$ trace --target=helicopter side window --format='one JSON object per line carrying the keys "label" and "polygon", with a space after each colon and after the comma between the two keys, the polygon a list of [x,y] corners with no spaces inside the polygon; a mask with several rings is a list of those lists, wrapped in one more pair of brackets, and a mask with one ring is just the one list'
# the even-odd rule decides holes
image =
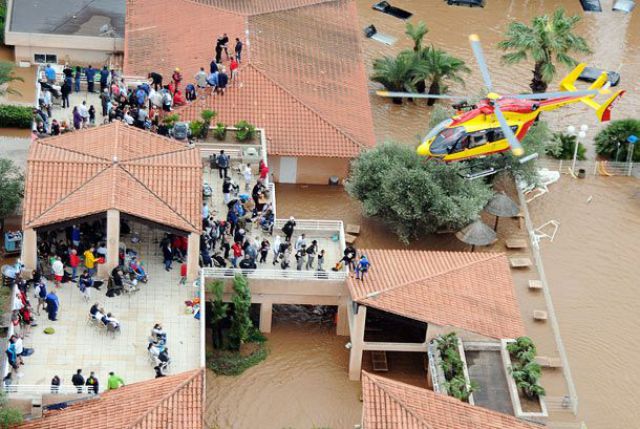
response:
{"label": "helicopter side window", "polygon": [[484,132],[482,132],[470,136],[471,142],[470,140],[469,149],[471,149],[484,145],[488,142],[488,133]]}
{"label": "helicopter side window", "polygon": [[[505,139],[505,137],[504,133],[501,128],[496,128],[488,130],[487,134],[487,138],[489,142],[494,142],[500,140]],[[518,129],[518,127],[519,126],[515,125],[510,127],[513,132],[516,133]]]}

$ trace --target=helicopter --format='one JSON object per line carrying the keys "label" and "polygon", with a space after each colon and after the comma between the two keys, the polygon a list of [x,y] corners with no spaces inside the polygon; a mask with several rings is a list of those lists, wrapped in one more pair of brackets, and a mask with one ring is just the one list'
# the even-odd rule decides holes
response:
{"label": "helicopter", "polygon": [[473,34],[468,37],[488,93],[485,98],[470,106],[466,104],[467,96],[423,94],[403,92],[376,91],[377,95],[384,97],[405,98],[424,98],[458,100],[463,100],[460,106],[467,109],[441,122],[428,132],[416,150],[419,155],[447,162],[452,162],[480,158],[510,150],[515,157],[522,157],[525,153],[520,141],[526,134],[542,112],[554,110],[570,104],[581,102],[594,109],[599,121],[609,121],[612,109],[625,91],[620,89],[601,104],[594,100],[595,96],[601,94],[610,94],[607,72],[603,72],[587,90],[578,90],[574,84],[586,66],[584,63],[579,64],[559,83],[562,91],[532,94],[516,94],[502,95],[495,93],[478,34]]}

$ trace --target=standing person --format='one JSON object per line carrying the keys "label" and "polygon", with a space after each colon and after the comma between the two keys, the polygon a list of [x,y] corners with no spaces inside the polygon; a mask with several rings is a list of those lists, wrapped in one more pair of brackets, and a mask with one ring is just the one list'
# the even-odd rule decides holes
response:
{"label": "standing person", "polygon": [[75,70],[74,79],[74,89],[76,93],[80,93],[80,87],[81,81],[82,69],[80,66],[76,66]]}
{"label": "standing person", "polygon": [[89,94],[90,93],[94,93],[94,90],[95,76],[98,70],[94,69],[90,64],[85,70],[85,75],[87,82],[87,86]]}
{"label": "standing person", "polygon": [[274,265],[276,265],[279,255],[281,244],[282,243],[280,235],[276,235],[273,246],[272,250],[274,255],[273,264]]}
{"label": "standing person", "polygon": [[296,270],[301,271],[305,261],[306,250],[306,246],[302,245],[296,252],[295,256],[296,260]]}
{"label": "standing person", "polygon": [[75,387],[76,385],[77,393],[82,393],[83,387],[85,384],[85,380],[81,373],[82,373],[82,369],[78,369],[76,373],[76,374],[73,375],[72,379],[72,383]]}
{"label": "standing person", "polygon": [[220,154],[216,157],[216,164],[218,168],[219,172],[219,176],[222,180],[223,177],[226,178],[228,177],[229,160],[229,156],[225,154],[224,150],[220,150]]}
{"label": "standing person", "polygon": [[82,275],[79,277],[78,284],[79,289],[87,303],[91,297],[90,289],[94,284],[93,279],[89,275],[88,270],[84,270]]}
{"label": "standing person", "polygon": [[87,387],[88,393],[92,393],[96,396],[99,392],[99,381],[95,375],[95,372],[92,371],[87,379],[85,384]]}
{"label": "standing person", "polygon": [[46,285],[43,279],[38,280],[40,281],[35,282],[34,288],[34,296],[38,301],[37,309],[37,314],[40,315],[40,308],[45,308],[45,301],[47,296],[47,292]]}
{"label": "standing person", "polygon": [[56,394],[59,392],[59,388],[61,383],[61,380],[58,375],[54,375],[50,383],[51,385],[51,392],[52,394]]}
{"label": "standing person", "polygon": [[71,267],[72,271],[72,280],[75,280],[77,276],[77,270],[80,263],[80,259],[78,255],[77,254],[77,250],[72,248],[70,253],[69,260],[69,266]]}
{"label": "standing person", "polygon": [[224,203],[227,204],[230,202],[231,196],[231,192],[232,184],[230,179],[231,178],[225,177],[223,182],[222,189]]}
{"label": "standing person", "polygon": [[317,251],[317,240],[313,240],[311,246],[309,246],[306,250],[307,258],[306,269],[308,270],[313,269],[313,262],[314,262]]}
{"label": "standing person", "polygon": [[110,371],[108,380],[107,385],[108,390],[114,390],[119,388],[125,385],[124,380],[113,372],[111,372]]}
{"label": "standing person", "polygon": [[242,247],[240,243],[237,241],[235,241],[232,247],[233,255],[233,256],[231,260],[233,268],[237,268],[237,264],[238,260],[242,257],[243,253]]}
{"label": "standing person", "polygon": [[64,275],[64,266],[59,256],[56,256],[54,261],[51,267],[53,272],[54,278],[54,284],[56,288],[59,288]]}
{"label": "standing person", "polygon": [[265,238],[261,243],[260,250],[260,256],[259,263],[266,263],[267,261],[267,257],[270,249],[270,245],[269,241]]}
{"label": "standing person", "polygon": [[65,81],[61,87],[62,108],[69,108],[70,106],[69,96],[71,92],[71,88]]}
{"label": "standing person", "polygon": [[243,175],[245,183],[245,191],[248,191],[252,188],[250,187],[253,175],[250,163],[247,163],[243,171]]}
{"label": "standing person", "polygon": [[186,285],[187,281],[188,266],[186,262],[184,262],[181,264],[180,271],[180,276],[181,276],[180,280],[179,285]]}
{"label": "standing person", "polygon": [[43,96],[42,103],[44,108],[47,112],[47,114],[50,118],[52,115],[51,116],[52,100],[52,96],[50,91],[46,90],[45,89]]}
{"label": "standing person", "polygon": [[174,92],[178,90],[181,83],[183,79],[181,72],[179,68],[175,68],[175,69],[172,75],[172,80],[174,84]]}
{"label": "standing person", "polygon": [[48,319],[51,321],[57,321],[57,314],[59,310],[60,303],[55,290],[54,290],[47,294],[45,299],[47,314],[48,312]]}
{"label": "standing person", "polygon": [[172,269],[173,253],[170,240],[167,240],[162,243],[163,261],[165,268],[167,272],[171,270]]}
{"label": "standing person", "polygon": [[241,58],[241,56],[243,48],[243,44],[238,37],[235,40],[235,45],[234,49],[235,55],[236,58],[239,63],[242,61]]}
{"label": "standing person", "polygon": [[216,92],[220,94],[220,95],[224,95],[226,88],[228,84],[229,78],[224,67],[222,67],[220,72],[218,74],[217,79],[217,83],[215,88]]}
{"label": "standing person", "polygon": [[215,48],[215,61],[218,65],[221,61],[221,57],[223,48],[222,47],[220,43],[220,40],[218,40],[218,41]]}
{"label": "standing person", "polygon": [[298,238],[296,241],[295,245],[295,249],[296,251],[300,249],[300,248],[304,246],[306,247],[306,236],[303,232]]}
{"label": "standing person", "polygon": [[70,236],[71,240],[73,246],[78,247],[79,247],[81,238],[81,231],[78,225],[72,225]]}
{"label": "standing person", "polygon": [[355,270],[356,274],[356,279],[358,279],[364,281],[364,277],[370,266],[370,263],[367,258],[366,255],[362,255],[359,260]]}
{"label": "standing person", "polygon": [[78,106],[78,111],[82,117],[83,127],[88,123],[89,119],[88,106],[87,108],[86,101],[83,101],[81,105]]}
{"label": "standing person", "polygon": [[285,235],[285,240],[290,243],[296,224],[295,219],[292,215],[282,228],[282,231]]}
{"label": "standing person", "polygon": [[111,98],[110,96],[107,88],[103,88],[101,94],[100,93],[100,98],[102,109],[102,115],[103,117],[107,117],[108,113],[108,104]]}
{"label": "standing person", "polygon": [[104,90],[108,88],[108,82],[110,75],[110,73],[107,66],[105,65],[100,71],[100,93],[104,92]]}
{"label": "standing person", "polygon": [[355,266],[356,250],[352,245],[346,245],[348,246],[344,249],[342,261],[344,261],[347,266],[349,270],[355,270]]}
{"label": "standing person", "polygon": [[325,251],[323,248],[318,255],[317,260],[318,258],[317,265],[317,271],[321,272],[324,271],[323,265],[324,263],[325,255]]}
{"label": "standing person", "polygon": [[96,110],[94,106],[92,105],[91,105],[88,112],[89,114],[89,122],[91,125],[95,125],[96,123]]}
{"label": "standing person", "polygon": [[82,117],[78,109],[78,105],[73,108],[72,114],[73,118],[73,123],[74,129],[78,130],[81,129],[82,125]]}
{"label": "standing person", "polygon": [[87,250],[83,253],[84,259],[84,264],[88,271],[89,276],[93,277],[96,273],[96,267],[97,259],[94,254],[95,250],[95,246],[92,246]]}
{"label": "standing person", "polygon": [[51,64],[47,64],[46,68],[45,69],[45,76],[49,84],[55,84],[56,80],[56,73],[54,69],[52,68]]}
{"label": "standing person", "polygon": [[163,79],[162,75],[156,72],[151,72],[148,74],[148,78],[151,79],[151,83],[153,86],[154,90],[158,91],[163,85],[162,86]]}
{"label": "standing person", "polygon": [[228,33],[223,33],[222,37],[218,39],[221,46],[225,53],[227,60],[230,58],[228,50],[229,38],[227,34]]}
{"label": "standing person", "polygon": [[[205,91],[208,85],[207,82],[207,75],[203,67],[201,67],[199,72],[195,75],[195,79],[196,85],[198,89],[204,97]],[[216,64],[213,61],[212,64]]]}
{"label": "standing person", "polygon": [[229,65],[231,76],[231,82],[235,84],[237,80],[237,76],[238,72],[239,64],[235,57],[231,57],[230,65]]}

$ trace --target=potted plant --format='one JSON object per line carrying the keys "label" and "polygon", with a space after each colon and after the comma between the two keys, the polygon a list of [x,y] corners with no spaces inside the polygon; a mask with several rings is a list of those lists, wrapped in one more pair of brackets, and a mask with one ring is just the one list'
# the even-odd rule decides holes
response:
{"label": "potted plant", "polygon": [[178,114],[171,114],[164,117],[161,124],[158,127],[158,134],[161,135],[169,135],[169,130],[174,126],[176,122],[178,122],[180,118]]}
{"label": "potted plant", "polygon": [[206,127],[204,122],[197,120],[196,120],[189,123],[189,127],[191,132],[191,134],[195,139],[200,138],[202,138],[204,133],[203,132]]}
{"label": "potted plant", "polygon": [[199,135],[203,140],[207,138],[211,124],[211,121],[217,116],[217,112],[209,109],[206,109],[201,112],[201,117],[203,125],[201,131]]}
{"label": "potted plant", "polygon": [[237,130],[236,133],[236,139],[241,142],[252,140],[255,136],[256,131],[255,126],[251,124],[244,120],[243,120],[234,125]]}
{"label": "potted plant", "polygon": [[452,396],[464,402],[468,402],[471,395],[474,391],[478,390],[479,386],[476,382],[471,380],[467,381],[465,373],[464,363],[461,356],[459,347],[460,343],[459,339],[456,334],[453,332],[441,336],[435,339],[440,356],[440,367],[444,373],[445,381],[443,384],[450,396]]}
{"label": "potted plant", "polygon": [[514,361],[511,370],[511,374],[516,383],[516,385],[524,394],[528,399],[535,399],[540,396],[544,396],[546,392],[544,388],[538,384],[542,371],[540,365],[535,361],[536,353],[536,347],[530,337],[518,337],[516,341],[507,345],[507,350]]}
{"label": "potted plant", "polygon": [[213,129],[214,137],[218,140],[222,141],[225,140],[227,131],[226,125],[220,122],[216,124],[216,128]]}

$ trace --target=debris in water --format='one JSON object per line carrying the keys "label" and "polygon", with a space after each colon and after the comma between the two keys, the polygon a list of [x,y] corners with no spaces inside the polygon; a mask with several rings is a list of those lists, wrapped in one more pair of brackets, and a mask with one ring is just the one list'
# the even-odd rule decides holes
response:
{"label": "debris in water", "polygon": [[591,196],[589,196],[586,202],[587,204],[591,202],[593,198],[592,194]]}

